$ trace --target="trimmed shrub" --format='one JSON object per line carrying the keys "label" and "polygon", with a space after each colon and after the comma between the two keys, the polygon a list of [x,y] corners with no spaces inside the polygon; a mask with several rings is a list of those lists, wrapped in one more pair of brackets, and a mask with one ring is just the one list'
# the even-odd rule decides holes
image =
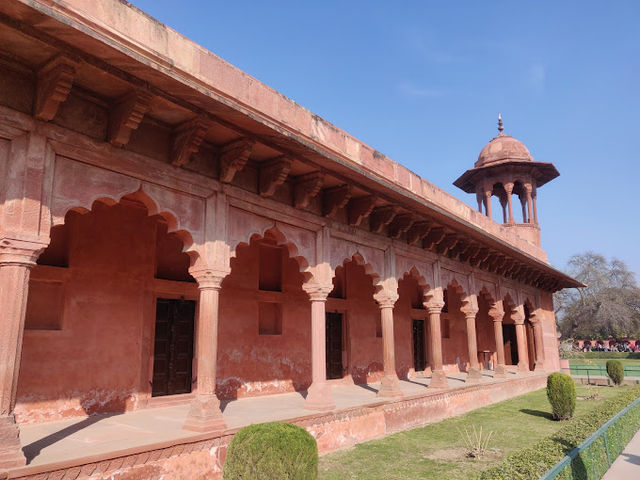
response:
{"label": "trimmed shrub", "polygon": [[606,363],[606,370],[608,375],[614,383],[616,385],[620,385],[624,378],[624,368],[622,364],[619,360],[608,360]]}
{"label": "trimmed shrub", "polygon": [[317,479],[318,454],[316,441],[304,428],[291,424],[276,422],[249,425],[236,433],[229,447],[223,469],[223,480],[270,480],[274,479],[291,480],[313,480]]}
{"label": "trimmed shrub", "polygon": [[553,418],[556,420],[565,420],[572,417],[576,406],[576,389],[574,381],[569,375],[561,373],[553,373],[547,377],[547,396],[552,408]]}
{"label": "trimmed shrub", "polygon": [[[484,471],[480,476],[479,480],[537,480],[552,468],[572,450],[592,435],[604,424],[640,396],[640,386],[621,387],[621,392],[615,397],[603,403],[589,412],[574,419],[548,438],[542,440],[527,448],[518,451],[510,455],[497,466]],[[556,478],[564,480],[601,478],[602,473],[609,468],[604,442],[601,438],[579,454]],[[606,431],[609,453],[612,461],[618,456],[640,427],[640,405],[637,405],[620,418]],[[596,472],[597,476],[590,476],[589,472]]]}

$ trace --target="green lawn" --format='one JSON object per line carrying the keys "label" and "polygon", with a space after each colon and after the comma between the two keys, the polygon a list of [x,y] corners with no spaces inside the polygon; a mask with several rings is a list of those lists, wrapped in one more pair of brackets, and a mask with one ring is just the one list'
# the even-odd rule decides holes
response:
{"label": "green lawn", "polygon": [[[551,420],[550,409],[544,389],[480,409],[461,416],[358,445],[349,450],[332,453],[320,458],[319,479],[327,480],[365,479],[369,480],[454,479],[472,479],[481,471],[497,463],[513,451],[529,445],[561,428],[566,423]],[[464,442],[458,430],[471,429],[473,424],[478,430],[481,426],[484,432],[493,431],[490,446],[496,451],[481,460],[466,458],[464,454]],[[575,414],[579,415],[617,394],[622,387],[591,387],[591,392],[598,392],[600,400],[578,400]],[[589,395],[587,387],[578,386],[578,397]]]}

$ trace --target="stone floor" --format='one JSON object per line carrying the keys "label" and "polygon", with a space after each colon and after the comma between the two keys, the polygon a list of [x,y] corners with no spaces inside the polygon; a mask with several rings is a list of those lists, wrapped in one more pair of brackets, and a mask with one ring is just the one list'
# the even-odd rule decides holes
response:
{"label": "stone floor", "polygon": [[[55,462],[64,462],[79,458],[171,440],[193,437],[199,434],[181,429],[189,408],[187,404],[166,407],[142,409],[121,414],[107,415],[97,415],[39,424],[21,426],[21,439],[24,453],[30,466],[43,465]],[[297,418],[315,414],[304,408],[304,398],[299,392],[235,400],[223,405],[223,415],[229,429],[256,423]],[[332,388],[337,410],[377,403],[385,400],[376,396],[380,384],[358,385],[334,384]],[[420,377],[399,382],[405,396],[421,395],[427,392],[429,378]],[[455,373],[448,376],[450,390],[465,386],[466,373]],[[493,371],[483,371],[483,382],[504,382],[504,379],[493,379]],[[516,373],[510,373],[509,378],[516,378]]]}

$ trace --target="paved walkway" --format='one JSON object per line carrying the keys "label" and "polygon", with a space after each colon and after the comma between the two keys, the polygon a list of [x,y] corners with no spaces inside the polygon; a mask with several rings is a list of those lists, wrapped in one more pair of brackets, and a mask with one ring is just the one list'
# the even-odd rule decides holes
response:
{"label": "paved walkway", "polygon": [[[103,414],[38,424],[20,426],[20,435],[28,465],[42,465],[53,462],[69,461],[78,458],[160,442],[193,437],[199,434],[181,429],[189,409],[188,404],[142,409],[120,414]],[[315,414],[304,408],[304,397],[299,393],[288,393],[235,400],[223,405],[223,416],[229,429],[262,422],[291,419]],[[385,401],[376,396],[380,384],[360,385],[333,384],[332,389],[337,410]],[[420,377],[401,381],[400,386],[405,396],[424,394],[431,378]],[[450,390],[466,386],[466,373],[447,374]],[[483,382],[502,382],[517,378],[516,374],[510,373],[507,379],[492,379],[493,371],[483,371]]]}
{"label": "paved walkway", "polygon": [[614,462],[611,467],[601,480],[625,480],[640,479],[640,431],[638,431],[618,458]]}

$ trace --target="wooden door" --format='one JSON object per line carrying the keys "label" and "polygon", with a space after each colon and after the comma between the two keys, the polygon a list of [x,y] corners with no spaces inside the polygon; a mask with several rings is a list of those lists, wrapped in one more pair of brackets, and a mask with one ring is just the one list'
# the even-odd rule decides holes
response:
{"label": "wooden door", "polygon": [[183,300],[158,298],[156,306],[156,320],[154,354],[154,365],[152,385],[152,396],[157,396],[190,393],[192,381],[192,367],[194,336],[194,323],[196,302]]}
{"label": "wooden door", "polygon": [[517,339],[516,332],[514,324],[503,324],[503,334],[505,357],[505,363],[508,365],[517,365],[519,360],[518,354],[517,343]]}
{"label": "wooden door", "polygon": [[342,313],[326,313],[326,323],[325,327],[326,337],[326,373],[327,379],[338,379],[343,378],[342,349]]}
{"label": "wooden door", "polygon": [[424,371],[426,366],[424,332],[424,320],[413,320],[413,346],[414,368],[415,371]]}

